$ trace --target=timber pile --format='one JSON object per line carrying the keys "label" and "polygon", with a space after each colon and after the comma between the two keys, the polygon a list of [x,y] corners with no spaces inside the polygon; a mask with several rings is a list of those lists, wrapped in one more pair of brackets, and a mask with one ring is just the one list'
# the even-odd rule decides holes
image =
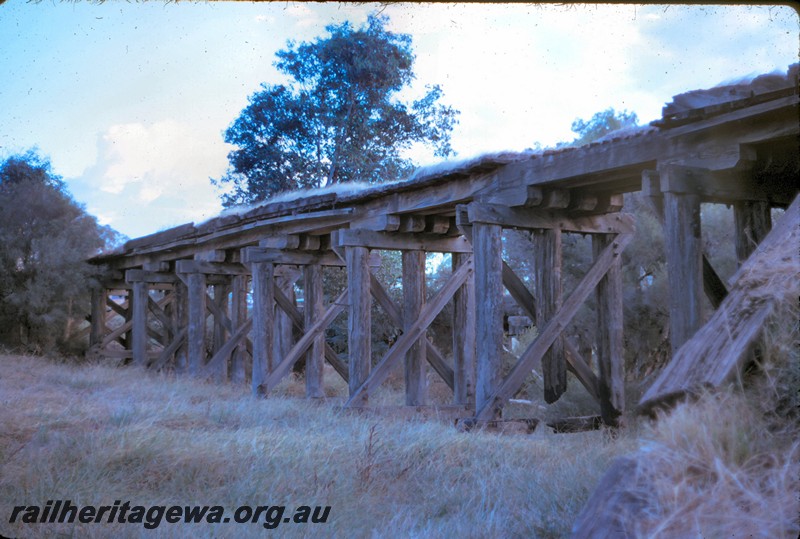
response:
{"label": "timber pile", "polygon": [[751,346],[759,335],[767,318],[777,305],[784,302],[796,302],[800,292],[800,198],[798,195],[775,227],[731,279],[732,285],[728,295],[713,316],[690,340],[685,343],[640,400],[640,410],[645,411],[686,394],[691,394],[705,387],[718,387],[741,372]]}

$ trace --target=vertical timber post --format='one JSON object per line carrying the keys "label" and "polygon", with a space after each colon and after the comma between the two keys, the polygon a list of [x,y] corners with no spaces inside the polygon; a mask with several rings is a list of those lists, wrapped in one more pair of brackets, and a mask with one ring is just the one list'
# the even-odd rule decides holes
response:
{"label": "vertical timber post", "polygon": [[[475,300],[474,274],[459,288],[454,297],[453,326],[454,394],[454,404],[461,405],[475,405],[475,369],[476,347]],[[453,271],[457,270],[460,266],[464,264],[470,255],[461,253],[452,253],[452,260]]]}
{"label": "vertical timber post", "polygon": [[498,389],[501,378],[503,351],[503,301],[502,266],[502,226],[476,222],[473,226],[473,240],[476,317],[476,336],[477,340],[476,357],[477,366],[476,379],[476,409],[481,409],[487,402],[490,396]]}
{"label": "vertical timber post", "polygon": [[[176,328],[187,328],[187,336],[188,334],[188,289],[185,283],[179,278],[175,284],[173,291],[175,295],[175,303],[173,311],[175,318]],[[175,367],[178,372],[184,372],[188,370],[188,340],[177,349],[175,356]]]}
{"label": "vertical timber post", "polygon": [[738,264],[741,265],[750,255],[756,247],[772,228],[771,211],[768,201],[737,201],[734,205],[735,235],[735,245]]}
{"label": "vertical timber post", "polygon": [[[617,252],[611,266],[606,274],[597,285],[596,294],[598,308],[597,315],[597,343],[599,382],[598,392],[600,399],[601,417],[607,425],[618,426],[620,417],[624,410],[624,361],[623,338],[623,309],[621,253]],[[593,255],[596,260],[606,247],[614,241],[614,234],[597,234],[592,236]]]}
{"label": "vertical timber post", "polygon": [[[314,325],[319,318],[324,314],[323,298],[322,267],[318,264],[304,266],[304,323],[306,329]],[[310,398],[320,398],[324,397],[323,383],[325,342],[324,330],[314,340],[306,355],[305,368],[306,396]]]}
{"label": "vertical timber post", "polygon": [[[124,322],[126,323],[130,322],[132,325],[133,311],[133,304],[134,302],[131,284],[126,283],[125,296],[126,296]],[[121,343],[125,350],[131,350],[132,342],[132,331],[130,330],[124,333],[121,339]]]}
{"label": "vertical timber post", "polygon": [[[288,354],[293,345],[294,338],[292,321],[286,313],[279,307],[275,309],[275,323],[273,346],[273,356],[279,361]],[[275,281],[281,292],[294,304],[296,304],[296,299],[294,287],[294,281],[289,271],[289,273],[276,277]]]}
{"label": "vertical timber post", "polygon": [[[371,369],[371,304],[369,258],[369,249],[364,247],[346,247],[346,260],[348,279],[348,295],[350,303],[348,322],[349,381],[349,392],[351,397],[368,377]],[[369,391],[364,393],[364,400],[354,405],[365,404]]]}
{"label": "vertical timber post", "polygon": [[[561,281],[562,251],[561,230],[557,229],[533,230],[535,265],[536,317],[540,327],[554,316],[562,306],[562,285]],[[547,403],[555,402],[565,392],[567,385],[567,373],[563,347],[563,337],[559,336],[542,359],[542,372],[544,380],[544,398]]]}
{"label": "vertical timber post", "polygon": [[[213,285],[213,300],[220,313],[229,316],[229,301],[230,285],[226,283],[224,284],[217,284]],[[217,320],[215,315],[212,350],[211,355],[214,356],[225,343],[228,337],[228,333],[222,320]],[[219,381],[223,381],[227,379],[229,375],[229,366],[227,362],[221,362],[219,367],[215,375]]]}
{"label": "vertical timber post", "polygon": [[[402,251],[403,321],[403,328],[405,332],[415,324],[425,303],[426,289],[425,275],[426,253],[422,251]],[[422,338],[413,345],[406,355],[405,362],[405,382],[406,394],[405,401],[407,406],[417,406],[426,404],[427,400],[426,351],[424,333]]]}
{"label": "vertical timber post", "polygon": [[188,320],[187,343],[189,374],[194,376],[198,375],[205,363],[206,357],[205,337],[206,333],[206,304],[207,298],[206,287],[206,275],[201,273],[189,273],[187,278],[188,282]]}
{"label": "vertical timber post", "polygon": [[[232,327],[236,330],[246,322],[247,314],[247,275],[235,275],[232,284],[231,315]],[[239,384],[245,382],[245,372],[244,357],[246,349],[245,344],[239,344],[234,350],[231,356],[231,363],[230,376],[232,382]]]}
{"label": "vertical timber post", "polygon": [[269,389],[264,385],[273,368],[273,356],[275,321],[274,278],[274,264],[267,262],[253,262],[251,266],[253,286],[253,325],[252,329],[253,341],[252,392],[254,396],[266,396]]}
{"label": "vertical timber post", "polygon": [[137,280],[132,283],[132,297],[133,301],[132,320],[132,346],[133,364],[141,366],[146,366],[148,361],[147,354],[147,345],[148,341],[147,328],[148,294],[148,287],[146,282],[142,280]]}
{"label": "vertical timber post", "polygon": [[91,312],[90,347],[102,343],[104,337],[106,332],[106,315],[108,299],[108,290],[102,285],[98,288],[92,288],[91,293]]}
{"label": "vertical timber post", "polygon": [[670,293],[670,340],[672,355],[700,328],[702,321],[703,282],[702,277],[702,247],[700,201],[699,195],[688,191],[685,171],[678,167],[667,167],[660,171],[661,181],[661,189],[664,193],[665,243]]}

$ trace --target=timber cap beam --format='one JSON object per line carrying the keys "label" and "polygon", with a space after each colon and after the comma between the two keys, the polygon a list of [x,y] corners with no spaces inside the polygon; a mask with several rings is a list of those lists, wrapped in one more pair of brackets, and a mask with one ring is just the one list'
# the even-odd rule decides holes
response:
{"label": "timber cap beam", "polygon": [[472,247],[463,237],[449,237],[438,234],[422,233],[382,232],[360,229],[346,229],[341,231],[336,235],[337,247],[367,247],[371,249],[392,250],[406,250],[431,252],[472,253]]}
{"label": "timber cap beam", "polygon": [[[345,263],[334,251],[322,252],[312,252],[254,247],[247,247],[241,250],[242,264],[263,263],[270,263],[274,264],[303,266],[314,265],[344,267]],[[376,267],[380,265],[380,256],[376,254],[370,255],[369,262],[369,266]]]}
{"label": "timber cap beam", "polygon": [[474,223],[494,224],[509,228],[538,229],[557,229],[567,232],[604,234],[609,233],[629,233],[634,231],[634,219],[632,215],[622,213],[586,216],[571,216],[569,212],[561,211],[539,210],[527,208],[518,208],[474,202],[466,205],[458,205],[457,210],[457,223],[462,227],[467,227]]}

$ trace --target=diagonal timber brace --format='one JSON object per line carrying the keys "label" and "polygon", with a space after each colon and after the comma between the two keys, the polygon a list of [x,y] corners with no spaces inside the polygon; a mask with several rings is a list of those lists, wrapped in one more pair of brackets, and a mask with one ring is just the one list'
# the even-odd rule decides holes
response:
{"label": "diagonal timber brace", "polygon": [[305,333],[301,339],[295,344],[283,360],[280,361],[268,375],[264,383],[264,392],[271,390],[283,379],[297,360],[304,355],[307,350],[319,333],[325,330],[330,324],[347,306],[347,300],[348,292],[346,289],[328,308],[324,315],[312,326],[306,329]]}
{"label": "diagonal timber brace", "polygon": [[525,351],[509,373],[476,413],[476,420],[489,420],[498,415],[507,401],[518,391],[536,360],[541,358],[573,318],[582,304],[609,270],[617,257],[621,256],[621,252],[633,238],[633,233],[625,233],[617,236],[599,255],[592,266],[570,296],[555,315],[543,326],[538,337]]}
{"label": "diagonal timber brace", "polygon": [[347,407],[359,406],[364,402],[370,390],[381,385],[396,364],[420,338],[424,332],[467,279],[473,270],[472,258],[469,258],[459,269],[454,272],[445,284],[431,301],[424,306],[420,312],[418,320],[400,337],[375,367],[367,378],[351,395],[345,405]]}

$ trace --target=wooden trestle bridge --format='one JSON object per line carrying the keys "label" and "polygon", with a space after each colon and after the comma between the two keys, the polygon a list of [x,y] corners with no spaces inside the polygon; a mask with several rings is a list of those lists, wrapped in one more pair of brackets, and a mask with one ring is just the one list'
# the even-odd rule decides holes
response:
{"label": "wooden trestle bridge", "polygon": [[[505,403],[519,390],[533,365],[541,364],[547,402],[552,402],[565,391],[569,369],[597,402],[603,421],[614,426],[624,410],[621,254],[634,235],[633,216],[621,212],[624,192],[644,191],[663,218],[670,291],[670,336],[673,353],[703,325],[703,295],[718,307],[727,290],[704,255],[700,231],[700,203],[717,202],[734,205],[737,259],[744,261],[771,227],[770,207],[788,205],[798,190],[798,72],[796,64],[786,74],[761,76],[748,83],[676,95],[659,121],[582,147],[532,153],[489,155],[469,161],[420,169],[409,180],[348,191],[327,189],[297,193],[295,200],[269,201],[245,211],[220,216],[202,224],[187,224],[127,242],[120,250],[91,259],[100,269],[102,287],[94,291],[90,333],[91,353],[157,369],[172,365],[191,374],[243,381],[249,376],[255,396],[268,394],[303,357],[307,397],[324,396],[323,366],[327,361],[349,385],[348,406],[365,406],[369,396],[403,362],[407,406],[427,405],[426,378],[429,365],[452,389],[452,404],[477,421],[497,419]],[[539,334],[507,373],[503,367],[503,302],[504,288],[535,323]],[[568,298],[561,297],[562,234],[591,234],[594,262]],[[532,230],[535,276],[532,293],[502,257],[502,232],[510,228]],[[594,293],[597,303],[596,370],[562,334],[580,307]],[[402,250],[402,305],[395,304],[371,270],[375,263],[371,250]],[[378,362],[372,362],[371,306],[374,299],[403,332]],[[452,253],[453,274],[433,297],[426,299],[425,258],[429,252]],[[453,309],[453,357],[444,357],[425,334],[431,322],[450,301]],[[325,340],[325,330],[335,317],[348,312],[347,358],[341,359]],[[326,305],[322,294],[322,267],[346,267],[347,289]],[[302,279],[302,309],[293,298],[296,280]]]}

